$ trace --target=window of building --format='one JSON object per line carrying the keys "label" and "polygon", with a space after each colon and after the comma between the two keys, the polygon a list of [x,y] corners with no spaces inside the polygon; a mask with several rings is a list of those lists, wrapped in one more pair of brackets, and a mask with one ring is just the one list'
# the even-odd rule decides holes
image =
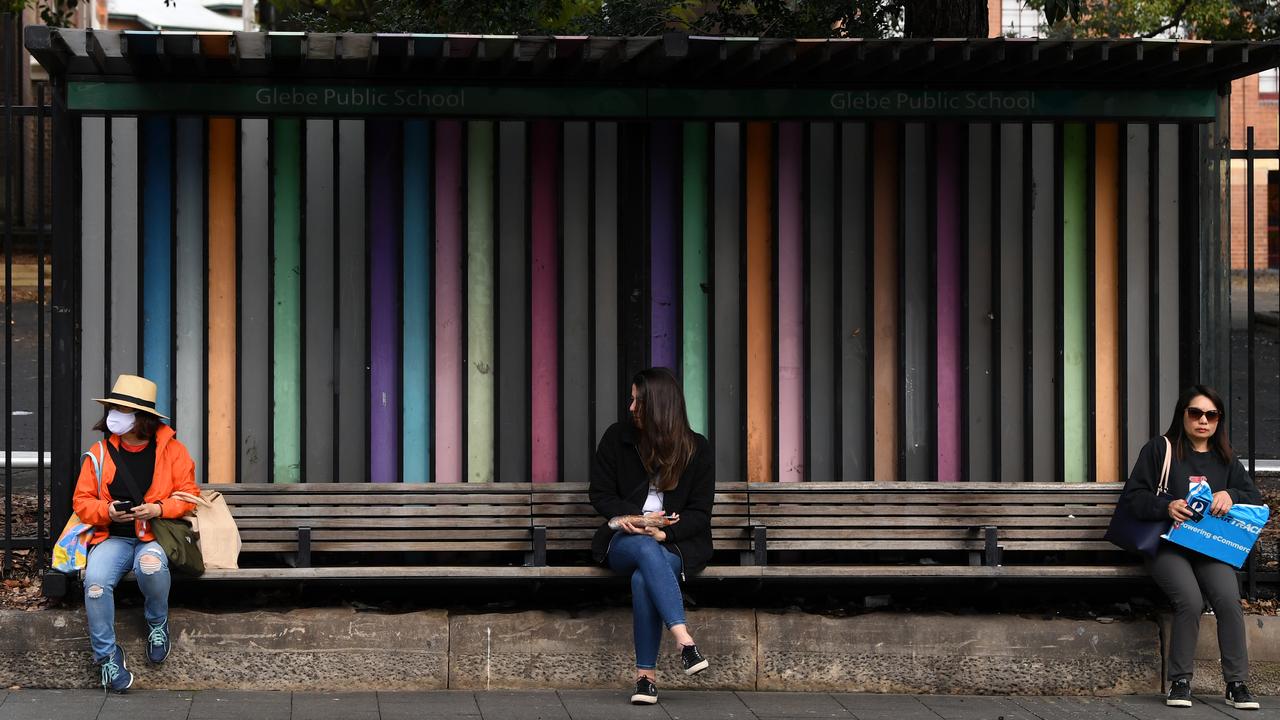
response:
{"label": "window of building", "polygon": [[1021,0],[1001,0],[1001,35],[1008,37],[1038,37],[1045,20],[1044,16],[1039,10],[1029,7]]}
{"label": "window of building", "polygon": [[1280,69],[1273,68],[1258,74],[1258,89],[1260,97],[1266,99],[1277,99],[1280,95]]}

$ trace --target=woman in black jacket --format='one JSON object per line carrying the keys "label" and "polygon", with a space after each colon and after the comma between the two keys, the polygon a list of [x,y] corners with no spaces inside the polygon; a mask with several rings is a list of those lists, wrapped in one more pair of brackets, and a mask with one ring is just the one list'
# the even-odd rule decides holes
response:
{"label": "woman in black jacket", "polygon": [[[710,521],[714,496],[714,464],[708,439],[690,430],[682,391],[672,373],[664,368],[650,368],[632,378],[630,421],[609,426],[601,439],[592,466],[589,491],[591,504],[606,520],[592,539],[594,560],[631,577],[633,597],[633,627],[636,656],[636,690],[630,699],[633,704],[656,704],[655,665],[664,625],[681,648],[681,660],[686,674],[693,675],[707,668],[709,663],[699,652],[687,627],[678,579],[702,570],[712,556]],[[672,517],[675,521],[665,527],[642,527],[620,518],[643,515]],[[618,530],[608,527],[613,519]]]}
{"label": "woman in black jacket", "polygon": [[[1206,386],[1194,385],[1180,395],[1168,431],[1144,445],[1121,496],[1138,519],[1184,521],[1193,516],[1185,499],[1193,479],[1207,482],[1214,494],[1209,513],[1222,517],[1235,504],[1261,504],[1262,497],[1243,466],[1235,459],[1228,438],[1224,405],[1218,393]],[[1146,560],[1150,574],[1175,606],[1167,675],[1170,685],[1165,704],[1172,707],[1191,707],[1191,681],[1200,618],[1206,596],[1215,613],[1227,704],[1239,709],[1257,709],[1259,705],[1247,688],[1248,662],[1243,616],[1235,570],[1226,563],[1168,542],[1162,542],[1155,558]],[[1168,479],[1168,494],[1156,495],[1166,448],[1165,437],[1173,454]]]}

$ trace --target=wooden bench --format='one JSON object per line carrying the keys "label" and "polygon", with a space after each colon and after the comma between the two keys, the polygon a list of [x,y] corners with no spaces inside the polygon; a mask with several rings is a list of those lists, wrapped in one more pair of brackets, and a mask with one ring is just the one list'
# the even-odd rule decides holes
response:
{"label": "wooden bench", "polygon": [[[1145,576],[1142,566],[1103,539],[1122,484],[998,483],[771,483],[753,485],[749,490],[749,516],[752,527],[754,564],[763,567],[762,577],[822,578],[853,577],[889,579],[900,578],[982,577],[999,578],[1120,578]],[[770,554],[787,557],[783,564],[771,564]]]}

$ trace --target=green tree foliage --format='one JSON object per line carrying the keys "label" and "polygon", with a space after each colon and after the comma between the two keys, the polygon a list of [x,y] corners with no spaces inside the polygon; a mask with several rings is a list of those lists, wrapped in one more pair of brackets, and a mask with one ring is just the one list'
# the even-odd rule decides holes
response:
{"label": "green tree foliage", "polygon": [[1280,37],[1280,4],[1273,0],[1027,0],[1028,6],[1042,10],[1049,22],[1049,35],[1055,37],[1173,37],[1209,40],[1256,40]]}

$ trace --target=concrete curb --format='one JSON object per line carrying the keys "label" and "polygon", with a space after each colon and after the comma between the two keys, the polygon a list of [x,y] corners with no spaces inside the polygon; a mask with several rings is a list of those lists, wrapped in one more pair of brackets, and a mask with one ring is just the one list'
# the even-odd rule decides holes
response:
{"label": "concrete curb", "polygon": [[[176,642],[169,661],[159,668],[146,664],[139,610],[121,611],[116,624],[140,688],[345,691],[436,689],[619,688],[631,683],[633,662],[630,611],[618,608],[578,613],[539,611],[467,614],[433,610],[396,614],[325,608],[270,612],[206,613],[175,609],[170,620]],[[1159,692],[1161,661],[1159,625],[1151,620],[1107,623],[1033,617],[876,613],[846,617],[744,609],[694,609],[688,615],[690,627],[713,667],[689,679],[678,669],[674,647],[664,638],[658,673],[663,688],[968,694],[1099,695]],[[32,611],[0,611],[0,675],[11,685],[52,688],[94,688],[83,610]]]}

